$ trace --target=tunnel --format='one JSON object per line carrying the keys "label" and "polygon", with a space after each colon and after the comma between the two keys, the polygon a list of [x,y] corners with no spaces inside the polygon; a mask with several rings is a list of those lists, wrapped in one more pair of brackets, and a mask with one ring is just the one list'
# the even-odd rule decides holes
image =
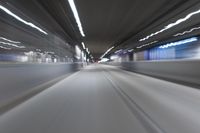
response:
{"label": "tunnel", "polygon": [[200,21],[200,0],[152,0],[0,0],[0,133],[200,133]]}

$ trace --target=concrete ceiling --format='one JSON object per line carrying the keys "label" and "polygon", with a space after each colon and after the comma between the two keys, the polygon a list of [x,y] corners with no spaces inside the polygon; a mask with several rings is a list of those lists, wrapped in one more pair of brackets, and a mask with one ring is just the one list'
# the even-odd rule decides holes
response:
{"label": "concrete ceiling", "polygon": [[[49,13],[53,15],[61,24],[71,36],[75,37],[69,30],[69,24],[66,24],[67,20],[71,21],[72,26],[73,26],[77,41],[81,42],[83,41],[95,57],[99,57],[108,49],[114,45],[116,46],[120,45],[121,47],[126,41],[131,39],[131,42],[137,43],[139,39],[144,37],[148,35],[143,32],[144,31],[148,33],[155,32],[155,30],[158,26],[163,24],[169,19],[175,15],[180,14],[180,12],[197,3],[199,1],[183,0],[170,1],[168,0],[114,0],[74,0],[78,11],[79,15],[86,37],[82,38],[80,34],[69,7],[67,0],[47,0],[40,0],[40,3],[43,3],[44,7],[49,9]],[[149,29],[148,31],[145,29]],[[157,26],[154,25],[157,24]]]}
{"label": "concrete ceiling", "polygon": [[[143,44],[137,40],[145,37],[151,33],[156,31],[179,18],[183,17],[192,11],[198,9],[199,5],[199,0],[178,0],[174,1],[164,0],[74,0],[77,8],[82,25],[84,31],[86,36],[82,37],[80,33],[77,25],[68,2],[67,0],[2,0],[2,2],[8,3],[23,12],[28,16],[50,32],[59,36],[71,44],[79,44],[81,47],[81,42],[84,42],[91,52],[93,56],[97,58],[101,56],[107,49],[114,45],[116,49],[125,48],[133,48],[139,45]],[[164,41],[170,38],[173,34],[186,28],[186,25],[175,28],[177,30],[171,30],[143,43],[146,43],[157,40]],[[190,22],[187,27],[191,27],[200,23],[199,20],[194,20],[194,22]]]}

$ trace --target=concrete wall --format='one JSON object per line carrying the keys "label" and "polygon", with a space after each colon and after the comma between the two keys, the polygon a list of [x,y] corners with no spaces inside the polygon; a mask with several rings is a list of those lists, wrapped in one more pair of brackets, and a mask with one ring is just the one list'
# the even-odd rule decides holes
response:
{"label": "concrete wall", "polygon": [[148,75],[166,79],[176,82],[179,82],[189,84],[198,85],[199,87],[200,83],[200,61],[198,60],[176,60],[172,61],[145,61],[131,62],[113,63],[109,63],[109,64],[117,66],[120,66],[127,70],[131,71]]}
{"label": "concrete wall", "polygon": [[34,87],[38,86],[49,81],[57,78],[67,74],[72,73],[79,70],[82,66],[82,64],[75,63],[71,64],[0,64],[0,106],[3,105],[8,102],[17,97],[22,95],[29,91],[33,91]]}

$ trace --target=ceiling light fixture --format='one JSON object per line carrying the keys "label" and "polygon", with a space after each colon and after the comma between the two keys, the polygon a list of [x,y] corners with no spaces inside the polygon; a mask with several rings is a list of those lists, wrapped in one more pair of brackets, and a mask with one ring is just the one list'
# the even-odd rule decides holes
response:
{"label": "ceiling light fixture", "polygon": [[18,48],[25,48],[25,46],[19,46],[15,44],[4,42],[0,41],[0,45],[1,44],[12,46]]}
{"label": "ceiling light fixture", "polygon": [[178,33],[174,35],[175,37],[184,35],[192,32],[196,30],[199,30],[200,28],[200,27],[197,27],[193,28],[187,31],[181,32],[183,33]]}
{"label": "ceiling light fixture", "polygon": [[89,49],[87,48],[86,49],[86,50],[89,54]]}
{"label": "ceiling light fixture", "polygon": [[166,48],[180,45],[193,42],[198,41],[198,38],[197,37],[193,37],[191,38],[179,41],[166,44],[159,47],[159,48],[163,49]]}
{"label": "ceiling light fixture", "polygon": [[0,39],[5,40],[3,41],[7,41],[11,43],[17,43],[17,44],[21,43],[21,42],[9,40],[9,39],[2,37],[0,37]]}
{"label": "ceiling light fixture", "polygon": [[107,54],[114,48],[114,46],[110,48],[100,57],[101,59]]}
{"label": "ceiling light fixture", "polygon": [[135,50],[133,49],[129,49],[128,52],[133,52]]}
{"label": "ceiling light fixture", "polygon": [[99,63],[103,63],[109,61],[109,59],[107,58],[101,58],[101,60],[97,62]]}
{"label": "ceiling light fixture", "polygon": [[84,42],[82,42],[82,46],[84,50],[86,48]]}
{"label": "ceiling light fixture", "polygon": [[82,25],[80,19],[75,5],[74,0],[68,0],[69,3],[75,18],[77,24],[80,32],[83,37],[85,37],[85,35],[83,31]]}
{"label": "ceiling light fixture", "polygon": [[0,48],[7,50],[11,50],[11,48],[7,48],[7,47],[0,46]]}
{"label": "ceiling light fixture", "polygon": [[86,51],[89,56],[90,52],[88,48],[86,48]]}
{"label": "ceiling light fixture", "polygon": [[153,44],[157,43],[159,41],[153,41],[155,42],[151,42],[137,47],[139,49],[150,45]]}
{"label": "ceiling light fixture", "polygon": [[9,10],[1,5],[0,4],[0,9],[4,11],[5,12],[19,21],[35,29],[36,29],[46,35],[47,35],[47,32],[46,32],[32,23],[24,20]]}
{"label": "ceiling light fixture", "polygon": [[122,52],[120,51],[124,51],[121,49],[114,52],[117,53],[115,54]]}
{"label": "ceiling light fixture", "polygon": [[145,37],[145,38],[138,40],[140,41],[144,41],[152,37],[165,31],[173,27],[182,23],[183,22],[187,21],[188,20],[193,16],[200,13],[200,9],[187,15],[183,18],[177,20],[177,21],[166,26],[162,29]]}

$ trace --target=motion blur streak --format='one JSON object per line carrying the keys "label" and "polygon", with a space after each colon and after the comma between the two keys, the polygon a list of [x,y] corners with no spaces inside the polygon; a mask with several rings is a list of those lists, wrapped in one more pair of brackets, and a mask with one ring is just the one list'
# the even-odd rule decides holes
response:
{"label": "motion blur streak", "polygon": [[86,49],[84,42],[82,42],[82,45],[83,49]]}
{"label": "motion blur streak", "polygon": [[46,32],[32,23],[24,20],[9,10],[1,5],[0,6],[1,11],[2,10],[16,19],[21,22],[31,27],[36,29],[46,35],[48,35],[47,32]]}
{"label": "motion blur streak", "polygon": [[76,22],[78,25],[78,27],[82,36],[85,37],[85,36],[82,26],[78,13],[78,12],[75,5],[74,0],[68,0],[71,8],[73,12]]}
{"label": "motion blur streak", "polygon": [[7,41],[13,43],[21,43],[21,42],[10,40],[6,38],[2,37],[0,37],[0,39],[5,40],[3,41]]}
{"label": "motion blur streak", "polygon": [[7,47],[0,46],[0,48],[7,50],[11,50],[11,48],[7,48]]}
{"label": "motion blur streak", "polygon": [[140,46],[136,48],[138,48],[138,49],[142,48],[146,46],[150,46],[149,45],[157,43],[159,41],[154,41]]}
{"label": "motion blur streak", "polygon": [[167,30],[174,27],[175,26],[181,24],[181,23],[186,21],[190,19],[191,17],[200,13],[200,10],[198,10],[189,14],[185,17],[178,20],[177,21],[166,26],[162,29],[161,30],[151,34],[151,35],[148,36],[144,38],[139,40],[140,41],[144,41],[154,36]]}
{"label": "motion blur streak", "polygon": [[165,45],[160,46],[159,48],[166,48],[174,46],[176,46],[184,44],[193,42],[198,41],[197,37],[193,37],[193,38],[183,40],[176,42],[169,43]]}
{"label": "motion blur streak", "polygon": [[25,46],[19,46],[15,44],[4,42],[0,41],[0,45],[1,44],[12,46],[18,48],[25,48]]}
{"label": "motion blur streak", "polygon": [[111,51],[114,47],[114,46],[110,48],[99,58],[102,58]]}
{"label": "motion blur streak", "polygon": [[175,37],[184,35],[192,32],[196,30],[199,30],[200,28],[200,27],[197,27],[193,28],[187,31],[181,32],[183,33],[178,33],[174,35]]}

